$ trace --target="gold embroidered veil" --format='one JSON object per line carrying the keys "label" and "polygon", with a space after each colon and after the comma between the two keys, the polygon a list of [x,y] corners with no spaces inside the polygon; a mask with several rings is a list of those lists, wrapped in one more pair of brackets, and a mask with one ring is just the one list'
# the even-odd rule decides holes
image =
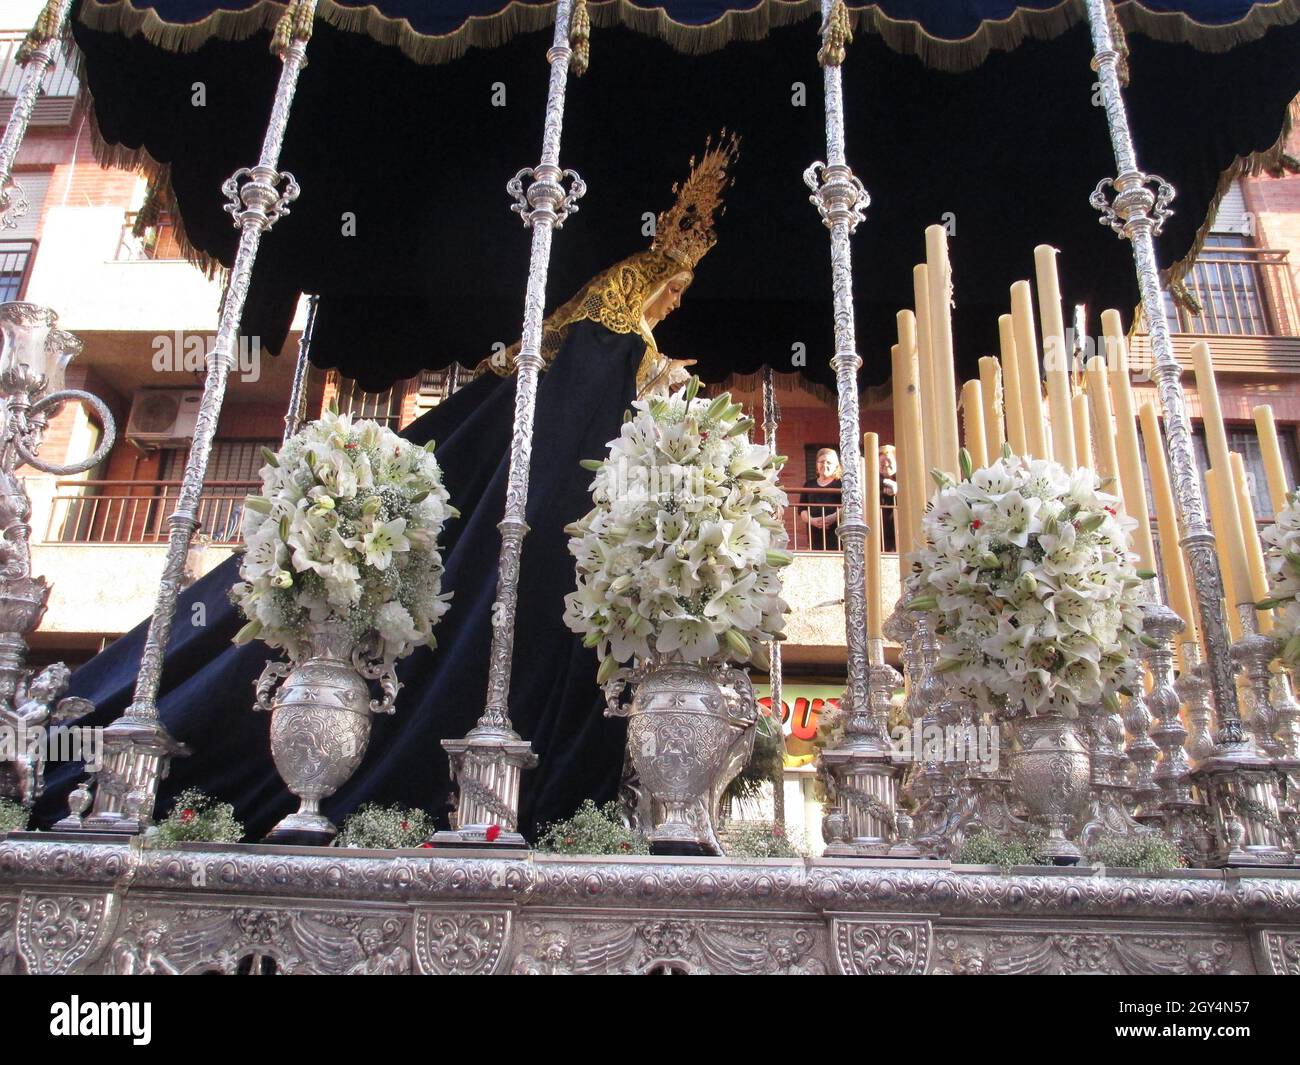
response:
{"label": "gold embroidered veil", "polygon": [[[547,366],[555,358],[572,324],[585,320],[595,321],[618,334],[638,333],[646,342],[646,351],[637,373],[638,396],[668,383],[672,371],[683,364],[660,354],[644,314],[674,278],[681,278],[687,286],[693,279],[695,266],[715,244],[714,220],[725,212],[721,195],[732,180],[726,172],[738,154],[739,139],[723,130],[718,147],[710,148],[711,137],[699,162],[690,158],[691,172],[685,182],[672,186],[677,197],[672,207],[657,217],[654,238],[649,249],[633,254],[599,274],[543,321],[541,353]],[[513,373],[520,343],[480,363],[478,373],[486,369],[503,376]]]}

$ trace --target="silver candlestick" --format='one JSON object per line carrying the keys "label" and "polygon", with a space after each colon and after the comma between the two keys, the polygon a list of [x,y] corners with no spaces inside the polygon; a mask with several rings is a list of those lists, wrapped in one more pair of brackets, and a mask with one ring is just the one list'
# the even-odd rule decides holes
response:
{"label": "silver candlestick", "polygon": [[[516,825],[521,771],[536,765],[536,754],[511,726],[508,709],[522,546],[528,527],[525,520],[538,378],[543,365],[541,342],[546,286],[553,232],[574,212],[586,186],[574,171],[560,169],[559,156],[567,80],[573,50],[569,42],[573,0],[557,0],[553,43],[547,54],[550,72],[541,161],[537,167],[521,170],[507,186],[517,201],[513,208],[533,231],[520,352],[517,358],[515,409],[504,518],[498,527],[502,534],[485,713],[463,739],[443,740],[459,789],[454,828],[436,834],[433,843],[454,846],[474,845],[523,846],[525,842]],[[572,188],[566,192],[563,181],[570,178]],[[522,181],[532,179],[526,190]]]}
{"label": "silver candlestick", "polygon": [[[86,699],[71,697],[59,698],[69,682],[70,669],[56,662],[35,676],[26,667],[27,635],[38,627],[51,589],[44,578],[32,576],[29,544],[31,507],[24,484],[15,472],[23,465],[55,475],[81,473],[100,463],[112,448],[115,437],[114,419],[102,401],[88,392],[62,389],[65,367],[83,349],[80,339],[56,327],[57,315],[52,310],[29,303],[0,303],[0,586],[0,724],[11,741],[0,762],[8,771],[5,789],[28,808],[43,792],[46,744],[35,742],[42,732],[94,709]],[[93,454],[81,461],[59,465],[42,460],[38,454],[48,419],[67,401],[82,402],[95,410],[104,434]]]}
{"label": "silver candlestick", "polygon": [[279,158],[315,12],[316,0],[293,0],[278,25],[275,36],[282,67],[257,165],[236,171],[221,187],[229,203],[225,205],[241,235],[223,297],[217,334],[207,357],[204,390],[175,510],[168,518],[169,538],[164,568],[141,659],[133,702],[105,731],[103,767],[98,775],[93,811],[83,821],[85,830],[138,833],[150,826],[159,783],[168,770],[171,758],[189,752],[171,737],[159,719],[157,702],[165,654],[183,584],[189,544],[199,524],[198,505],[230,371],[236,366],[236,340],[261,238],[288,209],[301,190],[291,173],[278,171]]}

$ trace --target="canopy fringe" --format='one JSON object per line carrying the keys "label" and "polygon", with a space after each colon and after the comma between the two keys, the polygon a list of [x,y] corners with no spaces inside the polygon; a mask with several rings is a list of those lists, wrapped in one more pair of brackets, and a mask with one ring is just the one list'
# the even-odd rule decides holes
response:
{"label": "canopy fringe", "polygon": [[[931,68],[956,73],[977,67],[993,51],[1009,51],[1025,40],[1054,38],[1085,19],[1085,0],[1065,0],[1043,11],[1020,9],[1003,21],[984,23],[976,33],[959,41],[930,36],[918,22],[892,19],[874,6],[850,11],[854,29],[877,34],[892,50],[916,56]],[[417,33],[407,20],[385,16],[374,7],[344,6],[336,0],[320,0],[318,12],[323,19],[343,31],[364,33],[380,43],[398,47],[409,58],[420,64],[448,62],[472,48],[496,48],[518,34],[544,29],[553,23],[553,4],[524,4],[515,0],[493,15],[473,16],[452,33],[434,36]],[[772,0],[745,11],[731,11],[707,25],[687,25],[670,20],[663,8],[638,7],[626,0],[587,0],[592,25],[601,28],[620,26],[657,37],[685,55],[712,52],[736,40],[759,40],[776,28],[821,15],[819,0]],[[82,0],[78,16],[88,28],[105,32],[140,33],[156,45],[172,51],[193,51],[214,37],[237,40],[274,29],[287,6],[284,0],[263,0],[242,12],[218,12],[191,24],[165,23],[153,10],[137,10],[126,0]],[[1116,13],[1123,29],[1163,41],[1188,44],[1208,52],[1224,51],[1258,38],[1273,27],[1300,21],[1300,0],[1281,0],[1257,4],[1237,22],[1220,26],[1199,23],[1182,13],[1151,11],[1139,0],[1116,0]]]}
{"label": "canopy fringe", "polygon": [[140,174],[148,184],[147,204],[151,212],[169,214],[174,228],[175,238],[185,260],[201,270],[210,279],[224,279],[226,269],[217,259],[195,247],[186,233],[183,218],[177,205],[170,177],[170,165],[158,161],[144,148],[133,149],[107,141],[100,130],[93,101],[79,67],[80,53],[74,53],[74,61],[80,86],[77,105],[86,118],[91,137],[92,153],[100,167],[123,170]]}

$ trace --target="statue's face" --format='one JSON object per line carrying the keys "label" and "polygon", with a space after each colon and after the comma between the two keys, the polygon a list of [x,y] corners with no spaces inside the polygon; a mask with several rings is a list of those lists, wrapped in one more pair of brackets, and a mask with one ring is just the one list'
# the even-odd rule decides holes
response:
{"label": "statue's face", "polygon": [[680,306],[681,298],[689,282],[689,275],[679,274],[671,278],[660,294],[649,304],[644,308],[644,315],[646,319],[652,326],[661,321]]}

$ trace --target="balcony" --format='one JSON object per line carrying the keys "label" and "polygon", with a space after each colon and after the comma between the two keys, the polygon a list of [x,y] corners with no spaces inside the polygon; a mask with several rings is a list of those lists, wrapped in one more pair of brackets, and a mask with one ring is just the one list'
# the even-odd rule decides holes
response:
{"label": "balcony", "polygon": [[[1166,316],[1172,336],[1175,358],[1190,368],[1190,349],[1197,341],[1209,342],[1217,370],[1226,373],[1261,374],[1300,374],[1300,300],[1297,296],[1294,268],[1285,250],[1234,246],[1207,246],[1185,279],[1185,299],[1177,301],[1171,293],[1165,292]],[[1134,339],[1130,359],[1135,370],[1148,370],[1152,364],[1149,336],[1143,333]]]}
{"label": "balcony", "polygon": [[[43,496],[39,479],[28,480],[32,495],[34,527],[45,532],[44,538],[33,543],[33,571],[47,578],[52,586],[48,608],[33,645],[94,646],[98,638],[126,632],[151,614],[161,577],[168,539],[167,519],[176,506],[181,481],[64,480],[52,482],[53,494]],[[244,497],[258,488],[259,482],[242,480],[207,482],[198,502],[201,538],[191,549],[186,569],[188,581],[199,578],[229,557],[238,540]]]}
{"label": "balcony", "polygon": [[[181,481],[71,480],[56,482],[45,540],[49,544],[166,544],[169,533],[166,520],[178,503]],[[213,545],[231,545],[239,542],[244,499],[260,487],[259,480],[207,481],[198,501],[199,529]]]}

